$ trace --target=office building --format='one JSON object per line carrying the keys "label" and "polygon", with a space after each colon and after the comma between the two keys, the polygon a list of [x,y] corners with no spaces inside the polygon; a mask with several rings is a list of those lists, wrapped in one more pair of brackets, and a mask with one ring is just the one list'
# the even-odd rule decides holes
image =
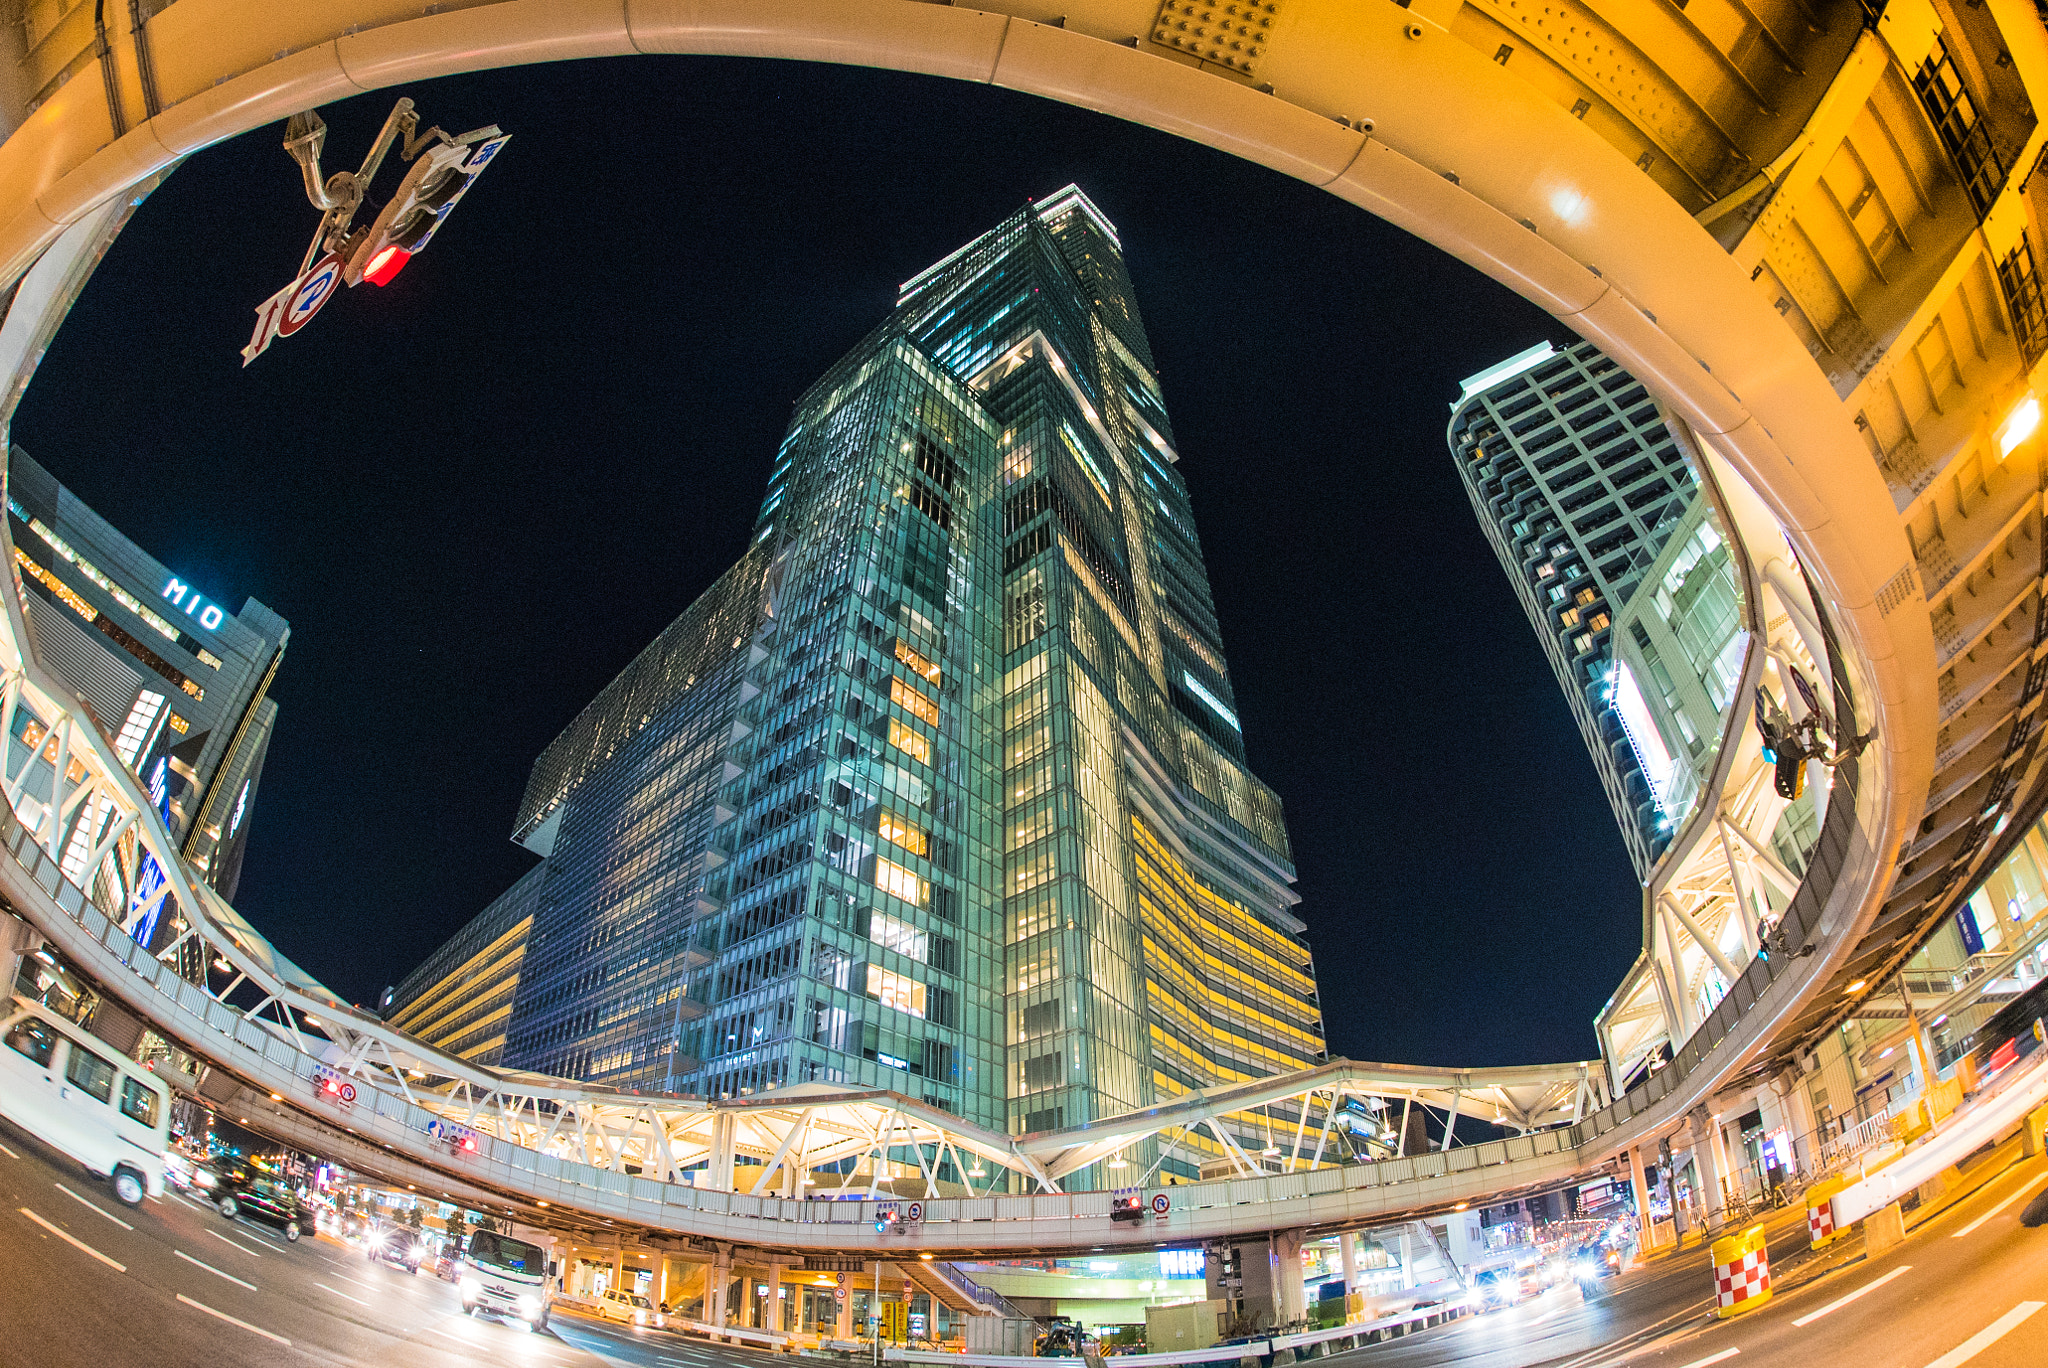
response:
{"label": "office building", "polygon": [[547,867],[544,863],[533,868],[425,960],[379,1003],[381,1014],[395,1026],[449,1054],[485,1066],[501,1064],[514,1000],[520,981],[534,910],[545,882]]}
{"label": "office building", "polygon": [[[17,446],[9,454],[8,510],[19,584],[41,662],[79,696],[162,813],[185,858],[211,886],[232,900],[237,886],[277,707],[267,695],[290,635],[286,620],[252,597],[232,614],[185,570],[174,571],[142,551]],[[93,812],[80,811],[66,845],[67,870],[82,866],[112,809],[102,801]],[[170,919],[157,902],[136,910],[138,940],[165,940]],[[14,744],[33,748],[32,722],[25,711],[14,718]],[[41,816],[26,789],[14,802],[25,822]]]}
{"label": "office building", "polygon": [[[546,860],[503,1056],[506,1064],[624,1086],[734,1097],[801,1083],[890,1088],[1010,1133],[1076,1125],[1211,1086],[1312,1065],[1324,1056],[1320,1014],[1279,799],[1251,774],[1176,444],[1114,227],[1073,187],[1016,214],[903,285],[894,312],[797,401],[746,554],[573,721],[535,764],[514,836]],[[1100,1177],[1192,1176],[1223,1148],[1205,1135],[1162,1155],[1147,1142]],[[1230,1117],[1252,1153],[1293,1116]]]}
{"label": "office building", "polygon": [[[1661,711],[1666,692],[1676,691],[1656,648],[1636,641],[1655,628],[1669,649],[1669,610],[1644,614],[1642,605],[1628,618],[1633,630],[1616,626],[1632,599],[1646,583],[1660,583],[1673,566],[1661,564],[1666,546],[1690,546],[1704,529],[1724,569],[1727,559],[1707,516],[1695,474],[1643,385],[1585,341],[1558,352],[1548,342],[1529,349],[1465,381],[1452,407],[1448,443],[1484,534],[1493,548],[1546,653],[1590,752],[1639,878],[1645,881],[1689,801],[1696,771],[1675,758],[1695,759],[1718,738],[1719,724],[1693,728],[1667,744],[1661,732],[1642,725],[1648,706],[1642,681],[1654,676],[1672,689],[1652,689]],[[1719,633],[1711,661],[1722,664],[1727,634]],[[1726,670],[1708,672],[1724,690],[1733,688]],[[1733,672],[1740,674],[1740,641],[1736,635]],[[1679,733],[1675,717],[1688,717],[1682,708],[1665,720]],[[1682,579],[1698,555],[1676,572]]]}

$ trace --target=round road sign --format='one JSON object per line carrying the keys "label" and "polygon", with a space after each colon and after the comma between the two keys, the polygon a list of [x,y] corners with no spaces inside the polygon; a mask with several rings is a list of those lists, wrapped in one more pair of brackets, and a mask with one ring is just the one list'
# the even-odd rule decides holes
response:
{"label": "round road sign", "polygon": [[344,1082],[339,1088],[339,1097],[345,1103],[352,1103],[356,1098],[356,1090],[353,1084]]}
{"label": "round road sign", "polygon": [[906,1220],[912,1223],[921,1222],[925,1213],[922,1201],[911,1201],[906,1207]]}
{"label": "round road sign", "polygon": [[277,330],[280,335],[291,335],[309,321],[341,285],[343,264],[338,254],[329,253],[301,278],[279,320]]}
{"label": "round road sign", "polygon": [[834,1292],[835,1302],[845,1302],[847,1295],[846,1289],[842,1287],[835,1287]]}
{"label": "round road sign", "polygon": [[1155,1214],[1161,1216],[1168,1214],[1170,1207],[1170,1199],[1168,1195],[1162,1192],[1155,1195],[1151,1203],[1152,1208]]}

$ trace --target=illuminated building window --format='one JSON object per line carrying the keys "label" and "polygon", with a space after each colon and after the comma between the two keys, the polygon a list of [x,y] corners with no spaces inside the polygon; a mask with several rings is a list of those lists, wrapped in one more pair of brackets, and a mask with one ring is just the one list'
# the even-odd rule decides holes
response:
{"label": "illuminated building window", "polygon": [[163,695],[149,690],[142,690],[116,738],[116,749],[122,761],[132,769],[154,729],[165,700]]}
{"label": "illuminated building window", "polygon": [[[89,579],[156,631],[175,642],[180,634],[178,629],[110,580],[91,563],[78,556],[67,543],[38,519],[31,518],[19,504],[9,500],[10,510],[25,523],[61,557],[79,569]],[[211,668],[219,669],[222,661],[202,649],[198,654]]]}
{"label": "illuminated building window", "polygon": [[930,744],[927,739],[915,730],[892,718],[889,722],[888,740],[891,744],[922,762],[930,763]]}
{"label": "illuminated building window", "polygon": [[1580,619],[1580,610],[1575,607],[1565,610],[1560,617],[1560,624],[1566,628],[1572,628],[1578,626]]}
{"label": "illuminated building window", "polygon": [[181,735],[186,734],[189,730],[189,722],[177,713],[173,712],[169,715],[168,722],[171,729]]}
{"label": "illuminated building window", "polygon": [[935,702],[900,678],[891,678],[891,701],[931,724],[937,725],[939,721],[938,706]]}
{"label": "illuminated building window", "polygon": [[925,882],[912,871],[886,859],[878,858],[876,862],[875,883],[879,889],[914,905],[922,905],[925,893]]}
{"label": "illuminated building window", "polygon": [[1605,630],[1610,624],[1610,619],[1608,613],[1603,612],[1593,614],[1587,621],[1588,627],[1595,632]]}
{"label": "illuminated building window", "polygon": [[929,961],[929,939],[928,934],[897,918],[881,913],[873,913],[870,919],[870,939],[876,944],[920,961]]}
{"label": "illuminated building window", "polygon": [[1596,592],[1590,588],[1580,590],[1576,597],[1576,601],[1579,606],[1583,607],[1591,605],[1597,597]]}
{"label": "illuminated building window", "polygon": [[942,683],[940,667],[927,659],[909,646],[900,637],[895,644],[896,657],[918,674],[934,685]]}
{"label": "illuminated building window", "polygon": [[927,832],[896,813],[885,809],[881,812],[878,830],[882,838],[892,842],[921,857],[928,857],[930,853],[930,839]]}
{"label": "illuminated building window", "polygon": [[926,1015],[927,988],[924,984],[884,969],[871,963],[867,968],[866,994],[887,1006],[921,1018]]}
{"label": "illuminated building window", "polygon": [[29,558],[17,548],[15,553],[18,564],[33,578],[42,584],[62,602],[90,623],[95,621],[99,616],[97,611],[53,574]]}
{"label": "illuminated building window", "polygon": [[202,647],[196,651],[197,658],[204,664],[216,670],[220,669],[223,663],[219,657]]}
{"label": "illuminated building window", "polygon": [[132,656],[169,682],[176,684],[193,698],[203,700],[203,689],[138,639],[96,609],[51,573],[16,548],[15,553],[18,564],[26,574],[49,590],[52,595]]}

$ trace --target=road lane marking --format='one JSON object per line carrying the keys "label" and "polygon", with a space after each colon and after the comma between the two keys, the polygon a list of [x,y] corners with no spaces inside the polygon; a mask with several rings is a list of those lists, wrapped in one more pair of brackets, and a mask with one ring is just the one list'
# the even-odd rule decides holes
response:
{"label": "road lane marking", "polygon": [[333,1275],[341,1280],[348,1281],[357,1286],[373,1291],[380,1291],[385,1290],[360,1280],[338,1273]]}
{"label": "road lane marking", "polygon": [[1952,1237],[1959,1239],[1971,1234],[1993,1218],[1998,1215],[2030,1193],[2038,1184],[2040,1180],[2036,1180],[2027,1184],[1990,1210],[1955,1233]]}
{"label": "road lane marking", "polygon": [[125,1273],[127,1267],[59,1228],[26,1207],[20,1207],[18,1211],[49,1232],[119,1272]]}
{"label": "road lane marking", "polygon": [[238,1242],[215,1231],[207,1231],[209,1235],[223,1241],[239,1251],[254,1257],[264,1257],[261,1252],[250,1249]]}
{"label": "road lane marking", "polygon": [[1955,1349],[1929,1364],[1927,1368],[1956,1368],[1973,1358],[2044,1307],[2044,1302],[2028,1301],[2020,1303],[2007,1313]]}
{"label": "road lane marking", "polygon": [[177,1301],[216,1317],[224,1321],[288,1347],[293,1343],[287,1338],[249,1323],[184,1295],[178,1294]]}
{"label": "road lane marking", "polygon": [[229,1274],[193,1257],[181,1250],[174,1250],[175,1256],[228,1281],[233,1282],[251,1291],[258,1291],[255,1285]]}
{"label": "road lane marking", "polygon": [[1708,1368],[1708,1365],[1718,1364],[1736,1356],[1740,1353],[1740,1347],[1732,1347],[1683,1366],[1683,1368]]}
{"label": "road lane marking", "polygon": [[179,1193],[173,1192],[173,1196],[186,1205],[197,1211],[211,1211],[211,1208],[195,1202]]}
{"label": "road lane marking", "polygon": [[1902,1265],[1819,1309],[1793,1321],[1794,1328],[1801,1328],[1857,1300],[1909,1271],[1912,1266]]}
{"label": "road lane marking", "polygon": [[250,1231],[249,1234],[278,1250],[288,1252],[287,1246],[255,1231]]}
{"label": "road lane marking", "polygon": [[9,1147],[3,1143],[0,1143],[0,1152],[4,1152],[9,1158],[19,1159],[20,1155]]}
{"label": "road lane marking", "polygon": [[126,1230],[134,1230],[132,1225],[95,1204],[61,1183],[53,1183],[56,1189],[110,1221]]}
{"label": "road lane marking", "polygon": [[351,1302],[367,1308],[370,1304],[351,1295],[332,1288],[323,1283],[315,1281],[313,1285]]}

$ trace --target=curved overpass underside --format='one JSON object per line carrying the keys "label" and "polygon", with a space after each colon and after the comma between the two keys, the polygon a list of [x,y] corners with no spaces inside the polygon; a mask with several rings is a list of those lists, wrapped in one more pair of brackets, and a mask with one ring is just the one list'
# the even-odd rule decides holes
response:
{"label": "curved overpass underside", "polygon": [[[565,58],[706,52],[864,64],[1000,85],[1148,124],[1298,177],[1406,228],[1549,310],[1645,381],[1687,440],[1746,553],[1752,681],[1775,631],[1802,627],[1805,653],[1873,744],[1838,776],[1819,847],[1784,915],[1814,955],[1731,964],[1708,943],[1744,906],[1733,853],[1730,897],[1686,865],[1728,821],[1727,793],[1694,811],[1645,897],[1645,955],[1609,1010],[1607,1079],[1549,1070],[1541,1087],[1572,1083],[1570,1126],[1426,1158],[1200,1185],[1150,1239],[1387,1217],[1571,1176],[1676,1126],[1731,1081],[1772,1074],[1915,948],[2038,811],[2043,547],[2040,437],[2007,444],[1999,431],[2034,382],[2048,327],[2034,273],[2039,129],[2026,92],[2048,87],[2048,36],[2031,5],[1893,0],[1888,8],[1819,3],[1531,8],[1525,0],[1076,1],[1062,13],[875,0],[523,0],[417,9],[369,0],[278,7],[247,0],[176,0],[133,32],[124,13],[101,42],[87,7],[30,6],[0,105],[0,282],[12,283],[0,344],[10,403],[131,206],[186,154],[324,102],[448,73]],[[865,1225],[804,1219],[772,1197],[659,1183],[677,1155],[670,1107],[450,1062],[335,1001],[185,873],[131,774],[37,661],[16,594],[0,630],[8,712],[28,707],[59,744],[47,807],[60,819],[105,811],[76,872],[58,819],[8,828],[0,885],[29,923],[168,1035],[210,1060],[237,1101],[279,1096],[278,1133],[361,1132],[396,1156],[496,1193],[688,1232],[770,1220],[791,1248],[860,1245]],[[1105,1195],[1045,1192],[1125,1136],[1189,1122],[1161,1114],[1052,1137],[974,1136],[899,1099],[850,1101],[929,1130],[918,1140],[1030,1174],[1041,1196],[961,1199],[1069,1205],[1008,1210],[954,1247],[1050,1247]],[[244,996],[232,1009],[135,954],[79,887],[120,873],[138,844],[163,858],[193,931],[238,972]],[[1533,1124],[1534,1090],[1466,1077],[1425,1080],[1363,1072],[1274,1083],[1304,1097],[1493,1094]],[[307,1100],[322,1068],[370,1082],[371,1108],[344,1119]],[[1659,1038],[1675,1063],[1610,1103],[1607,1093]],[[450,1118],[480,1134],[481,1160],[456,1158],[427,1126]],[[1743,762],[1741,708],[1728,718],[1726,770]],[[1727,993],[1709,1003],[1696,988],[1718,963]]]}

